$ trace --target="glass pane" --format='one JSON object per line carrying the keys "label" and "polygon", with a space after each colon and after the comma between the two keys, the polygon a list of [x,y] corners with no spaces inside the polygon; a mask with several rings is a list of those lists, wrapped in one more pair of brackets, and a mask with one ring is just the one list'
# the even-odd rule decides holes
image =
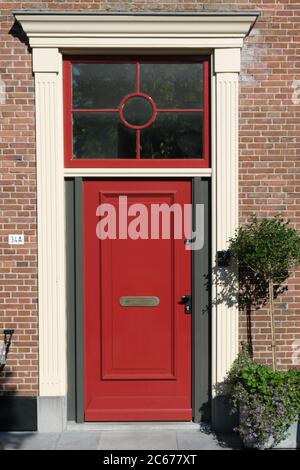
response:
{"label": "glass pane", "polygon": [[135,91],[135,64],[73,64],[72,69],[73,103],[73,108],[90,109],[116,108],[120,103],[124,96]]}
{"label": "glass pane", "polygon": [[185,109],[202,107],[202,63],[191,63],[187,64],[140,64],[140,81],[141,79],[140,92],[148,94],[152,97],[158,108],[171,109],[175,108],[180,109]]}
{"label": "glass pane", "polygon": [[105,158],[109,159],[120,158],[135,158],[136,150],[136,142],[135,131],[123,125],[117,113],[79,113],[73,112],[73,154],[74,158],[84,158],[97,159]]}
{"label": "glass pane", "polygon": [[124,105],[123,110],[123,116],[127,123],[136,126],[141,126],[146,124],[152,117],[153,113],[153,109],[149,101],[142,97],[138,97],[134,96],[136,97],[129,98]]}
{"label": "glass pane", "polygon": [[173,159],[184,158],[198,158],[202,156],[202,112],[195,112],[193,113],[159,113],[154,123],[147,128],[141,131],[141,158],[162,159],[175,158]]}

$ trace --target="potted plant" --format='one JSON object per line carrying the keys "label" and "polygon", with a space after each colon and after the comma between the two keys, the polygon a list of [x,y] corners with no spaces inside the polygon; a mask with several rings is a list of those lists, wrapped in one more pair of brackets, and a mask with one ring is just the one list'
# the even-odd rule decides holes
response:
{"label": "potted plant", "polygon": [[296,230],[279,217],[268,219],[264,218],[259,220],[255,217],[249,224],[239,228],[229,244],[229,250],[238,267],[239,277],[239,291],[249,311],[249,305],[257,306],[268,304],[270,319],[272,363],[272,368],[253,362],[251,344],[248,345],[248,353],[239,356],[228,375],[226,382],[230,387],[230,392],[233,408],[239,410],[240,418],[238,430],[245,444],[252,447],[262,448],[276,445],[283,439],[292,423],[298,420],[300,409],[300,371],[295,370],[287,371],[277,371],[276,328],[274,306],[274,299],[285,289],[285,283],[294,267],[300,263],[300,238]]}
{"label": "potted plant", "polygon": [[236,428],[246,448],[262,449],[279,446],[290,433],[294,434],[291,439],[292,445],[296,446],[297,423],[300,412],[300,370],[280,371],[274,371],[268,366],[256,363],[249,353],[242,352],[235,361],[225,380],[225,384],[229,392],[232,406],[232,412],[239,412],[239,424]]}

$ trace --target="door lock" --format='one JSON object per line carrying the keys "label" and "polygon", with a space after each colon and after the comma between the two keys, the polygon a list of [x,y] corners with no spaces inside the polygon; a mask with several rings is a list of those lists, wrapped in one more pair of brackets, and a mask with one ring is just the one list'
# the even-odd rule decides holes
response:
{"label": "door lock", "polygon": [[181,301],[179,303],[184,305],[185,306],[184,313],[187,314],[191,314],[192,306],[192,296],[190,294],[186,294],[181,297]]}

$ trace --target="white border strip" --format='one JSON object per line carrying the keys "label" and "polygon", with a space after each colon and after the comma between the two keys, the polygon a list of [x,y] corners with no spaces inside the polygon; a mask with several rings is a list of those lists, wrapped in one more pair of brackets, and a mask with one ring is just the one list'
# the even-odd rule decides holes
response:
{"label": "white border strip", "polygon": [[210,177],[212,173],[212,169],[202,168],[131,168],[80,168],[76,169],[72,168],[64,168],[64,177],[74,177],[78,176],[89,177],[162,177]]}

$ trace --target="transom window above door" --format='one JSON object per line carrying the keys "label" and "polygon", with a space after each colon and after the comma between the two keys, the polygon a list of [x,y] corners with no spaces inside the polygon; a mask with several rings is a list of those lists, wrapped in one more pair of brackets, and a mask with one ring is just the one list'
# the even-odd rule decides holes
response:
{"label": "transom window above door", "polygon": [[64,75],[65,163],[66,167],[131,167],[135,166],[152,167],[207,167],[209,160],[209,94],[208,59],[201,57],[167,57],[161,56],[140,58],[105,58],[97,59],[65,58],[64,63]]}

